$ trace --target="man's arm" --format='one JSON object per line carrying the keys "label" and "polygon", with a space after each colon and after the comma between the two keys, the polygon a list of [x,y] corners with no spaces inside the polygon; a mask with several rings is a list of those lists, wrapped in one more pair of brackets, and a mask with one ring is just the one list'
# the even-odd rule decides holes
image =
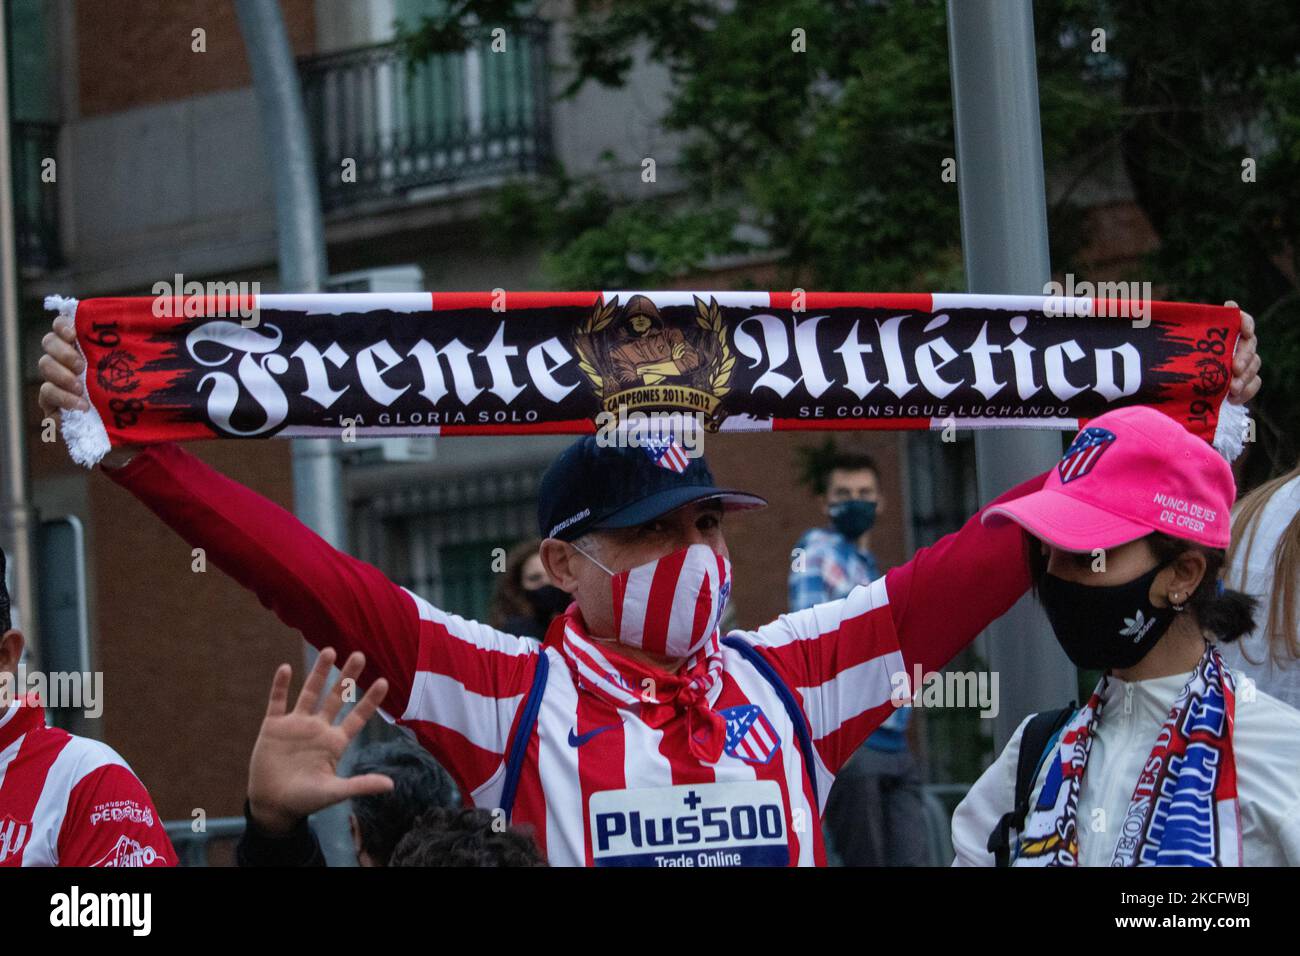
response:
{"label": "man's arm", "polygon": [[236,866],[243,868],[272,867],[323,867],[327,866],[319,841],[306,818],[299,819],[287,833],[269,831],[260,824],[246,800],[244,811],[245,829],[236,846]]}
{"label": "man's arm", "polygon": [[344,658],[357,649],[366,655],[367,668],[361,679],[367,685],[384,676],[390,685],[389,700],[399,716],[408,699],[417,662],[420,627],[415,601],[379,570],[336,549],[283,508],[220,473],[175,444],[163,444],[140,450],[124,467],[103,470],[114,481],[131,492],[190,544],[203,549],[208,560],[253,593],[286,624],[299,630],[316,647],[334,646]]}
{"label": "man's arm", "polygon": [[893,623],[909,673],[919,664],[923,674],[940,669],[992,622],[1006,612],[1029,589],[1030,577],[1026,557],[1024,531],[1012,522],[1002,522],[993,527],[983,526],[981,518],[988,508],[1039,490],[1047,479],[1045,472],[1004,493],[966,522],[961,529],[940,539],[935,545],[919,550],[910,561],[885,575]]}
{"label": "man's arm", "polygon": [[307,821],[310,814],[354,797],[391,792],[394,783],[387,775],[369,774],[346,778],[337,777],[337,765],[348,745],[379,707],[388,687],[382,679],[371,685],[353,709],[337,723],[348,687],[354,690],[364,663],[361,653],[353,653],[341,667],[340,679],[327,691],[326,683],[336,656],[332,648],[324,648],[309,673],[291,712],[288,708],[288,691],[293,669],[284,663],[275,672],[266,713],[250,760],[248,794],[245,806],[246,829],[236,849],[238,866],[326,866],[320,846]]}
{"label": "man's arm", "polygon": [[[800,694],[817,748],[830,773],[836,772],[854,751],[905,700],[913,669],[918,663],[924,673],[943,666],[993,620],[1007,610],[1030,585],[1022,532],[1015,524],[983,527],[981,510],[962,527],[871,584],[855,588],[847,597],[783,616],[750,636]],[[1038,490],[1045,478],[1043,474],[1011,490],[993,503]]]}
{"label": "man's arm", "polygon": [[176,445],[156,445],[141,451],[125,466],[106,471],[193,546],[204,548],[208,560],[258,596],[261,603],[319,648],[334,647],[343,658],[358,650],[365,654],[364,685],[386,677],[389,687],[385,710],[414,728],[422,744],[448,769],[464,794],[472,794],[499,769],[519,703],[530,686],[539,649],[536,643],[441,610],[388,580],[381,571],[332,547],[286,510],[221,474]]}
{"label": "man's arm", "polygon": [[146,789],[130,769],[121,763],[108,763],[88,773],[71,790],[64,820],[58,839],[59,866],[116,867],[177,866],[177,855]]}

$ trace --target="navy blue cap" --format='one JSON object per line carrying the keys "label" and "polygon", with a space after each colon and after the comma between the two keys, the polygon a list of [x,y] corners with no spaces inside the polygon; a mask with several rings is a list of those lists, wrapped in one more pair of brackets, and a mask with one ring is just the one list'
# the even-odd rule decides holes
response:
{"label": "navy blue cap", "polygon": [[538,521],[540,536],[571,541],[594,529],[631,527],[649,521],[690,502],[705,499],[719,499],[726,510],[765,507],[766,500],[756,495],[717,487],[703,456],[688,458],[686,467],[680,473],[657,463],[654,456],[644,447],[625,447],[598,443],[596,435],[587,435],[577,441],[557,457],[541,479],[538,496]]}

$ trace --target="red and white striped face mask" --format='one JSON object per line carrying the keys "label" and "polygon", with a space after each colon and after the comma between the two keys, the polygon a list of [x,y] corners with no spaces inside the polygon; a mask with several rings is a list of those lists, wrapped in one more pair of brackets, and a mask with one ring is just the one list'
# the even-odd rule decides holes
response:
{"label": "red and white striped face mask", "polygon": [[612,572],[589,554],[591,560],[611,575],[615,636],[619,643],[669,657],[688,657],[702,647],[718,627],[731,590],[731,566],[727,557],[716,553],[706,544],[698,543],[626,571]]}

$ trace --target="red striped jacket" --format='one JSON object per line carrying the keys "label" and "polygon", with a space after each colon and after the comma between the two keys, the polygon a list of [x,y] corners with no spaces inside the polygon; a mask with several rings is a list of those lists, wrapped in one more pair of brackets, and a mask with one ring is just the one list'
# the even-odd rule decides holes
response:
{"label": "red striped jacket", "polygon": [[0,710],[0,866],[175,866],[177,856],[147,791],[119,755],[108,745],[45,725],[44,711],[33,698]]}
{"label": "red striped jacket", "polygon": [[[412,729],[477,806],[498,807],[507,781],[506,755],[544,654],[549,675],[518,775],[512,821],[529,825],[552,864],[728,865],[746,863],[822,864],[820,811],[837,771],[865,738],[890,714],[895,675],[938,670],[1029,586],[1021,531],[1013,525],[984,529],[977,515],[960,530],[847,598],[786,615],[754,631],[732,632],[772,667],[775,683],[735,647],[723,646],[723,672],[712,704],[728,720],[727,750],[716,764],[703,764],[689,753],[684,715],[654,729],[638,718],[638,706],[616,707],[590,692],[559,648],[563,627],[554,627],[542,645],[439,609],[388,580],[378,569],[338,551],[281,508],[213,470],[174,444],[145,450],[110,475],[316,646],[367,655],[366,683],[383,675],[391,685],[384,708]],[[814,747],[807,767],[795,734],[795,721],[806,721]],[[783,706],[777,684],[793,690],[794,714]],[[1007,494],[1016,497],[1038,488],[1041,476]]]}

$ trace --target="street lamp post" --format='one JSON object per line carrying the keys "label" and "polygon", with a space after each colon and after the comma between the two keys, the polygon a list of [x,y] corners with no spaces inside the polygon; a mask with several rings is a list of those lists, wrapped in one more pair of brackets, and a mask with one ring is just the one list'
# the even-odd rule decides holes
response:
{"label": "street lamp post", "polygon": [[[1051,277],[1033,23],[1031,0],[948,0],[947,11],[963,250],[968,292],[1041,295]],[[1000,707],[992,729],[995,746],[1001,749],[1025,714],[1062,705],[1077,696],[1075,668],[1052,638],[1044,614],[1027,596],[987,629],[978,644],[990,670],[999,674]],[[1061,435],[1046,430],[1008,429],[975,433],[978,494],[985,502],[1030,476],[1053,466],[1061,455]]]}

